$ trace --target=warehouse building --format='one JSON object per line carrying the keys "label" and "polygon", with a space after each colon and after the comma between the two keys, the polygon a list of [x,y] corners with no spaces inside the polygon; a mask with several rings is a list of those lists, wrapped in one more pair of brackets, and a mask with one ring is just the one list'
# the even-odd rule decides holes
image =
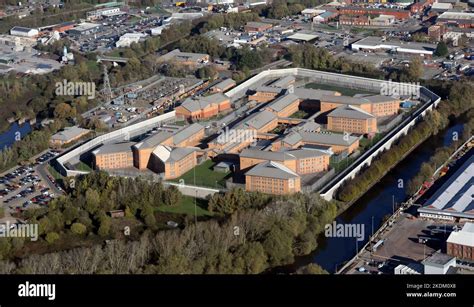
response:
{"label": "warehouse building", "polygon": [[468,12],[445,12],[438,16],[437,21],[437,22],[446,24],[446,25],[450,27],[467,28],[474,28],[474,13]]}
{"label": "warehouse building", "polygon": [[459,167],[459,168],[425,203],[418,211],[421,217],[433,218],[450,220],[461,219],[474,219],[474,198],[472,197],[474,194],[474,154]]}
{"label": "warehouse building", "polygon": [[411,42],[405,42],[394,40],[388,41],[380,37],[369,36],[358,41],[352,44],[351,47],[353,51],[369,51],[373,52],[380,51],[388,51],[394,53],[399,53],[429,57],[431,57],[436,49],[436,45],[427,43]]}
{"label": "warehouse building", "polygon": [[25,27],[15,26],[10,30],[10,34],[14,36],[27,37],[35,37],[39,35],[39,33],[38,29],[27,28]]}
{"label": "warehouse building", "polygon": [[61,131],[51,136],[50,142],[52,146],[61,146],[78,140],[92,131],[88,129],[79,128],[78,126],[73,126],[71,127],[67,127],[65,128]]}
{"label": "warehouse building", "polygon": [[451,256],[456,258],[465,260],[474,261],[474,223],[466,223],[461,230],[457,231],[453,231],[450,235],[447,240],[447,254]]}

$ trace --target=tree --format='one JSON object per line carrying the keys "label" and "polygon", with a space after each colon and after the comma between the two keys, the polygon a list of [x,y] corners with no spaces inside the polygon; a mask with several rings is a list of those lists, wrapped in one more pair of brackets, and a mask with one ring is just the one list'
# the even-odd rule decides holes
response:
{"label": "tree", "polygon": [[112,224],[110,218],[106,216],[105,216],[101,219],[100,224],[98,231],[99,236],[103,237],[107,237],[109,235]]}
{"label": "tree", "polygon": [[60,238],[58,237],[60,237],[58,233],[54,232],[51,232],[47,234],[45,240],[46,238],[46,241],[50,244],[52,244]]}
{"label": "tree", "polygon": [[403,82],[410,81],[418,81],[423,75],[423,65],[421,59],[418,57],[414,57],[416,58],[413,58],[408,67],[409,68],[405,68],[402,72],[401,80],[399,80]]}
{"label": "tree", "polygon": [[71,230],[74,234],[79,235],[85,234],[87,230],[86,226],[80,223],[75,223],[71,225]]}
{"label": "tree", "polygon": [[303,275],[314,275],[329,274],[327,271],[317,264],[313,263],[311,263],[307,265],[300,268],[296,271],[296,274]]}
{"label": "tree", "polygon": [[264,250],[268,255],[270,265],[274,266],[281,265],[291,262],[293,258],[292,248],[293,240],[289,232],[284,230],[278,225],[274,224],[271,229],[263,243]]}
{"label": "tree", "polygon": [[437,56],[445,57],[449,52],[447,44],[444,41],[440,41],[437,45],[436,49],[434,53]]}

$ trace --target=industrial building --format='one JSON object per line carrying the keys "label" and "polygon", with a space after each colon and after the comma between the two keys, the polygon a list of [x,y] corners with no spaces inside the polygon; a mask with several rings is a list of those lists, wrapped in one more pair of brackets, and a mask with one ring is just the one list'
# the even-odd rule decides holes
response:
{"label": "industrial building", "polygon": [[58,132],[52,136],[51,137],[50,142],[52,146],[62,146],[77,140],[91,132],[91,130],[80,128],[76,126],[71,126],[73,127],[67,127],[62,130],[63,131]]}
{"label": "industrial building", "polygon": [[447,274],[450,269],[456,267],[456,258],[442,253],[438,251],[421,262],[424,267],[424,275],[442,275]]}
{"label": "industrial building", "polygon": [[186,52],[182,52],[178,49],[175,49],[160,57],[159,57],[158,61],[163,62],[175,62],[179,64],[192,67],[196,67],[209,62],[210,58],[209,54],[194,53]]}
{"label": "industrial building", "polygon": [[462,229],[457,231],[453,231],[448,238],[446,243],[447,245],[446,249],[448,255],[461,259],[465,260],[474,261],[474,223],[469,223],[469,222],[464,225]]}
{"label": "industrial building", "polygon": [[100,24],[84,22],[84,23],[79,24],[66,32],[70,35],[73,36],[89,35],[95,33],[100,30],[101,26]]}
{"label": "industrial building", "polygon": [[358,41],[352,44],[351,47],[353,51],[369,51],[373,52],[380,51],[388,51],[394,53],[399,53],[416,55],[428,57],[432,56],[436,48],[436,45],[427,43],[409,42],[405,42],[393,40],[389,41],[384,39],[380,37],[369,36]]}
{"label": "industrial building", "polygon": [[39,33],[38,29],[27,28],[25,27],[15,26],[10,30],[10,34],[14,36],[27,37],[31,37],[31,38],[35,37],[39,35]]}
{"label": "industrial building", "polygon": [[471,155],[459,168],[423,205],[418,211],[421,217],[433,218],[450,220],[461,219],[474,219],[474,200],[472,196],[474,193],[474,155]]}
{"label": "industrial building", "polygon": [[268,23],[258,22],[247,22],[247,23],[244,27],[244,31],[248,33],[255,33],[267,31],[273,27],[272,24]]}
{"label": "industrial building", "polygon": [[439,23],[443,23],[450,27],[467,28],[474,28],[474,13],[468,12],[445,12],[438,16],[437,21]]}

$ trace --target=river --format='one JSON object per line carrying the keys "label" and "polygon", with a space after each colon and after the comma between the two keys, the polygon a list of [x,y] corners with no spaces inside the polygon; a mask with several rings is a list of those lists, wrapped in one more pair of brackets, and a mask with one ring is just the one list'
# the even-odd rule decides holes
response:
{"label": "river", "polygon": [[318,239],[318,248],[311,254],[307,256],[297,257],[294,264],[274,271],[288,273],[293,271],[302,266],[312,262],[316,263],[332,274],[346,262],[355,256],[357,248],[361,248],[368,240],[372,232],[372,220],[374,232],[381,226],[384,216],[393,212],[393,202],[400,204],[406,199],[404,189],[397,186],[401,178],[405,187],[410,179],[418,173],[422,163],[428,161],[437,148],[450,145],[452,141],[454,131],[461,135],[463,124],[452,125],[430,138],[419,146],[392,170],[378,183],[336,219],[337,224],[365,224],[364,240],[359,242],[354,238],[326,238],[323,233]]}
{"label": "river", "polygon": [[32,131],[32,127],[28,121],[27,120],[24,124],[20,125],[19,125],[17,121],[10,125],[10,128],[6,131],[2,133],[0,133],[0,150],[13,145],[13,143],[17,140],[18,136],[22,140],[26,135]]}

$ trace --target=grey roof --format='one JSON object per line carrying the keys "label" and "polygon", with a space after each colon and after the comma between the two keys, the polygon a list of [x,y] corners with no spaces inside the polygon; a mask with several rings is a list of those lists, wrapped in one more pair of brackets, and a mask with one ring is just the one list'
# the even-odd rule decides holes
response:
{"label": "grey roof", "polygon": [[344,134],[329,132],[314,132],[316,133],[308,132],[298,132],[302,137],[304,142],[333,145],[349,146],[358,140],[360,138],[350,135],[345,139]]}
{"label": "grey roof", "polygon": [[106,144],[95,150],[93,152],[94,155],[106,154],[123,152],[127,152],[132,153],[132,146],[136,143],[134,142],[121,142],[123,143],[110,144]]}
{"label": "grey roof", "polygon": [[264,110],[257,113],[250,115],[249,117],[236,127],[237,128],[253,128],[258,130],[273,120],[275,120],[277,117],[274,113],[266,110]]}
{"label": "grey roof", "polygon": [[272,93],[279,94],[285,89],[276,87],[269,86],[265,86],[264,85],[257,87],[255,90],[258,92],[268,92]]}
{"label": "grey roof", "polygon": [[33,30],[35,29],[24,27],[18,26],[14,26],[11,30],[11,31],[15,31],[27,33],[32,30]]}
{"label": "grey roof", "polygon": [[228,78],[220,82],[213,86],[216,88],[223,90],[225,90],[225,89],[235,85],[237,83],[232,79]]}
{"label": "grey roof", "polygon": [[276,99],[267,106],[269,108],[276,112],[279,112],[283,110],[299,98],[293,94],[287,94]]}
{"label": "grey roof", "polygon": [[266,160],[281,161],[290,160],[294,160],[296,157],[291,154],[292,153],[286,152],[268,151],[264,151],[256,149],[248,148],[249,149],[245,149],[240,153],[240,157],[250,158],[257,159]]}
{"label": "grey roof", "polygon": [[195,98],[188,98],[180,105],[183,107],[192,112],[193,112],[204,109],[205,108],[209,105],[213,103],[219,103],[223,101],[228,99],[228,97],[227,97],[221,93],[217,93],[215,94],[203,97]]}
{"label": "grey roof", "polygon": [[443,266],[451,262],[454,258],[454,257],[448,255],[443,253],[440,252],[442,251],[437,251],[432,255],[424,260],[423,261],[422,263],[426,265],[426,264],[430,264],[439,265]]}
{"label": "grey roof", "polygon": [[389,96],[379,95],[373,95],[371,96],[365,96],[364,98],[368,100],[373,103],[391,102],[397,100],[399,99],[397,99]]}
{"label": "grey roof", "polygon": [[416,50],[421,51],[428,51],[432,52],[436,49],[436,45],[428,43],[410,42],[404,42],[397,40],[384,40],[380,37],[373,36],[369,36],[362,39],[353,44],[359,46],[359,45],[372,47],[379,46],[384,46],[389,49],[394,48],[399,48]]}
{"label": "grey roof", "polygon": [[264,151],[256,149],[249,148],[242,151],[240,155],[241,157],[257,159],[272,161],[283,161],[300,159],[321,156],[327,154],[323,152],[316,150],[297,149],[284,151]]}
{"label": "grey roof", "polygon": [[285,166],[279,163],[271,161],[266,161],[268,162],[263,162],[253,167],[252,169],[245,173],[245,175],[252,176],[257,176],[273,178],[284,179],[290,179],[299,177],[297,174]]}
{"label": "grey roof", "polygon": [[309,121],[307,122],[306,122],[299,127],[300,129],[301,130],[307,132],[316,132],[320,130],[321,126],[321,125],[313,121]]}
{"label": "grey roof", "polygon": [[153,155],[160,159],[161,161],[166,162],[176,162],[181,160],[192,153],[198,149],[194,147],[180,147],[172,148],[168,146],[160,145],[158,146],[157,146],[153,152]]}
{"label": "grey roof", "polygon": [[375,118],[375,116],[359,108],[352,106],[348,105],[344,105],[339,107],[335,109],[326,116],[331,117],[338,117],[356,119],[368,119]]}
{"label": "grey roof", "polygon": [[294,91],[294,95],[303,100],[321,100],[322,95],[328,95],[333,96],[337,94],[338,93],[337,91],[321,90],[317,89],[301,88],[295,88]]}
{"label": "grey roof", "polygon": [[291,132],[285,136],[282,141],[290,145],[294,145],[301,141],[302,141],[302,137],[299,133],[295,132]]}
{"label": "grey roof", "polygon": [[194,147],[178,147],[180,148],[175,148],[171,151],[170,162],[173,161],[179,161],[183,158],[196,151],[198,149]]}
{"label": "grey roof", "polygon": [[289,87],[287,86],[295,81],[295,77],[291,75],[290,75],[279,79],[271,83],[269,86],[273,87],[284,88]]}
{"label": "grey roof", "polygon": [[472,223],[466,222],[461,231],[455,231],[451,232],[451,233],[447,240],[447,243],[451,243],[474,247],[474,223]]}
{"label": "grey roof", "polygon": [[428,199],[423,207],[419,209],[419,212],[433,212],[441,214],[445,213],[452,216],[467,217],[474,218],[474,155],[471,155],[447,181]]}
{"label": "grey roof", "polygon": [[50,138],[53,140],[57,140],[66,142],[79,136],[86,133],[90,132],[91,130],[80,128],[76,126],[71,126],[73,127],[67,127],[62,130],[64,131],[61,131],[55,134]]}
{"label": "grey roof", "polygon": [[194,123],[189,126],[185,127],[181,130],[176,133],[173,138],[173,143],[176,145],[180,143],[202,130],[204,130],[203,126],[197,123]]}
{"label": "grey roof", "polygon": [[163,142],[173,136],[173,133],[169,131],[161,131],[148,137],[142,141],[136,144],[135,147],[138,149],[148,148],[152,148],[155,147]]}
{"label": "grey roof", "polygon": [[321,97],[321,101],[333,103],[350,104],[356,105],[357,104],[363,104],[370,103],[369,99],[357,97],[344,96],[324,95]]}
{"label": "grey roof", "polygon": [[223,94],[221,93],[217,93],[211,95],[202,97],[200,100],[206,101],[210,103],[219,103],[226,100],[229,100],[229,98]]}
{"label": "grey roof", "polygon": [[302,159],[316,157],[321,156],[328,155],[327,153],[322,151],[323,150],[309,149],[297,149],[293,150],[290,150],[286,152],[294,156],[298,159]]}
{"label": "grey roof", "polygon": [[175,60],[181,61],[186,61],[191,60],[196,62],[202,59],[203,58],[208,56],[207,54],[197,53],[182,52],[178,49],[175,49],[160,57],[160,60],[164,60],[165,61],[174,59]]}

